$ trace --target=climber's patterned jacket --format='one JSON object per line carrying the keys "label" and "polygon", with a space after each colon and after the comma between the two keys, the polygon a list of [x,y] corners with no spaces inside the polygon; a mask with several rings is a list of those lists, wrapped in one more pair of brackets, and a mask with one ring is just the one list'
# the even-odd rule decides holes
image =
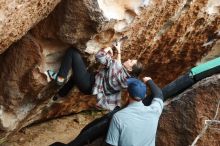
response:
{"label": "climber's patterned jacket", "polygon": [[107,54],[104,50],[100,50],[96,55],[96,60],[102,64],[106,66],[98,72],[95,77],[95,83],[93,89],[93,95],[97,95],[97,99],[98,101],[97,105],[101,107],[109,110],[113,110],[115,106],[120,106],[121,96],[121,91],[123,88],[127,88],[127,78],[130,76],[126,70],[120,62],[112,58],[108,52]]}

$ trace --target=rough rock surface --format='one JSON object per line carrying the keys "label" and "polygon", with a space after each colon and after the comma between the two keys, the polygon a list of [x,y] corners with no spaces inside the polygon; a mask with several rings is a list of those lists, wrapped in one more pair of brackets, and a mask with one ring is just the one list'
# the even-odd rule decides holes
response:
{"label": "rough rock surface", "polygon": [[[157,138],[157,145],[160,146],[162,145],[167,146],[175,145],[182,146],[191,145],[196,137],[200,134],[205,126],[206,120],[220,120],[220,78],[220,74],[207,78],[197,83],[177,97],[172,100],[164,109],[159,122],[160,122],[158,129]],[[212,123],[208,128],[202,137],[198,141],[195,145],[203,146],[210,145],[214,146],[218,146],[220,142],[220,135],[219,130],[220,128],[219,123]],[[213,118],[216,117],[216,119]]]}
{"label": "rough rock surface", "polygon": [[61,0],[28,0],[24,1],[16,0],[1,0],[0,3],[0,54],[4,52],[12,43],[18,40],[24,35],[36,24],[41,20],[47,16],[54,8],[60,1]]}
{"label": "rough rock surface", "polygon": [[[110,19],[111,17],[103,13],[99,3],[106,7],[111,3],[106,4],[101,1],[82,0],[67,0],[60,3],[49,16],[34,27],[24,36],[20,40],[9,47],[0,57],[1,62],[0,65],[2,69],[0,73],[1,84],[0,99],[1,103],[0,108],[0,129],[2,130],[9,131],[21,128],[35,121],[63,115],[88,109],[89,108],[94,107],[95,99],[93,96],[86,96],[76,91],[69,95],[69,98],[60,103],[51,103],[50,98],[57,92],[53,84],[48,84],[44,72],[49,69],[57,71],[59,67],[62,56],[65,51],[70,45],[77,46],[83,54],[83,48],[86,49],[86,44],[89,39],[101,44],[97,49],[91,53],[96,53],[101,46],[112,42],[116,32],[113,28],[117,21]],[[129,14],[124,14],[128,7],[130,11],[133,11],[131,5],[136,4],[135,9],[142,4],[140,0],[136,2],[132,1],[125,2],[121,1],[117,8],[122,13],[118,19],[124,19]],[[30,17],[37,19],[35,23],[47,15],[41,16],[40,14],[45,11],[49,12],[45,7],[45,5],[38,5],[43,9],[37,18],[34,10]],[[34,25],[29,25],[30,22],[27,20],[23,23],[29,28]],[[11,11],[11,13],[16,18],[21,14]],[[22,2],[22,7],[31,4],[28,2]],[[11,38],[5,34],[5,39],[10,40]],[[32,7],[29,8],[33,10],[35,6],[32,2]],[[24,34],[19,34],[16,39],[21,37]],[[3,25],[7,25],[10,24],[3,21]],[[21,31],[25,34],[28,29]],[[17,22],[15,18],[10,21]],[[116,0],[112,4],[117,5]],[[51,2],[55,6],[56,2]],[[21,10],[17,11],[25,11],[25,9]],[[9,29],[5,26],[5,30]]]}
{"label": "rough rock surface", "polygon": [[[161,116],[159,122],[157,131],[156,142],[156,146],[187,146],[191,145],[198,135],[202,133],[202,131],[205,126],[205,120],[215,120],[219,122],[220,120],[220,74],[218,74],[202,80],[197,83],[176,97],[171,100],[173,101],[166,102]],[[219,123],[215,122],[209,125],[206,131],[201,136],[195,144],[199,146],[219,146],[220,140],[220,135],[219,131],[220,127]],[[95,146],[99,145],[103,142],[103,138],[101,138],[87,146]]]}
{"label": "rough rock surface", "polygon": [[[11,31],[10,27],[16,28],[19,34],[10,36],[10,32],[5,32],[0,44],[4,44],[3,50],[7,49],[0,57],[0,66],[1,70],[0,75],[0,129],[6,131],[10,131],[19,129],[34,122],[89,109],[94,106],[95,101],[95,97],[84,95],[74,90],[69,94],[67,98],[60,103],[51,103],[50,99],[55,93],[55,89],[52,84],[48,83],[44,72],[49,69],[57,71],[63,54],[69,46],[75,46],[80,50],[85,59],[90,60],[99,49],[108,45],[123,35],[127,35],[129,38],[125,44],[122,51],[123,60],[130,58],[138,58],[144,63],[145,69],[143,74],[151,76],[161,87],[171,81],[190,68],[203,58],[204,55],[212,51],[212,49],[219,37],[215,32],[219,32],[220,28],[220,17],[218,0],[197,0],[193,1],[189,0],[165,0],[162,2],[159,0],[150,1],[144,9],[141,0],[136,1],[132,0],[127,1],[121,0],[99,0],[95,1],[89,0],[62,0],[56,7],[52,13],[45,19],[43,19],[59,1],[51,1],[47,4],[52,7],[46,7],[46,5],[39,5],[39,12],[34,10],[29,13],[33,21],[28,20],[20,22],[23,18],[18,18],[20,10],[24,6],[29,5],[32,1],[22,2],[22,7],[16,12],[11,10],[10,14],[14,16],[10,22],[0,21],[3,27],[0,32],[7,31]],[[203,45],[210,41],[214,41],[208,45]],[[93,66],[93,63],[87,62],[88,65]],[[214,49],[219,51],[219,45]],[[25,33],[32,27],[33,27],[27,34]],[[18,38],[22,38],[19,41],[15,42]],[[13,41],[14,42],[9,48],[7,48]],[[25,26],[20,29],[21,24]],[[16,26],[12,24],[18,22]],[[41,19],[42,21],[35,25]]]}
{"label": "rough rock surface", "polygon": [[[162,5],[160,0],[155,0],[153,4],[148,7],[132,26],[130,31],[128,33],[129,39],[124,50],[129,53],[122,57],[131,58],[138,58],[144,62],[145,68],[145,73],[153,78],[158,83],[163,86],[170,82],[175,78],[192,67],[204,56],[209,52],[214,44],[210,44],[210,46],[204,46],[205,43],[212,39],[213,33],[220,30],[220,12],[214,10],[219,8],[219,3],[214,0],[181,0],[175,1],[171,0],[163,1]],[[157,9],[155,12],[155,5]]]}
{"label": "rough rock surface", "polygon": [[[1,120],[2,127],[14,127],[18,121],[24,118],[29,110],[33,105],[35,98],[29,98],[32,97],[36,97],[43,86],[44,85],[40,83],[46,84],[45,77],[39,75],[40,71],[37,66],[40,65],[42,61],[41,51],[38,45],[30,37],[26,37],[22,39],[22,40],[15,44],[1,56],[1,72],[0,77],[2,82],[0,84],[1,88],[0,90],[1,96],[0,100],[1,104],[1,109],[3,112],[1,115]],[[11,62],[7,65],[3,64],[6,62]]]}

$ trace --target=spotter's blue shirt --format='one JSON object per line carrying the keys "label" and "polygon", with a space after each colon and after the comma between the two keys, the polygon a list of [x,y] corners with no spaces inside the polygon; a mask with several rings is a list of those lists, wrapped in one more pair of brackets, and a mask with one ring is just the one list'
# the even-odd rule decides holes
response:
{"label": "spotter's blue shirt", "polygon": [[159,118],[162,112],[163,107],[163,103],[162,99],[158,98],[154,98],[150,106],[146,106],[141,102],[135,102],[130,104],[125,108],[115,114],[112,119],[110,125],[106,140],[107,143],[116,146],[155,146],[155,140],[156,134]]}

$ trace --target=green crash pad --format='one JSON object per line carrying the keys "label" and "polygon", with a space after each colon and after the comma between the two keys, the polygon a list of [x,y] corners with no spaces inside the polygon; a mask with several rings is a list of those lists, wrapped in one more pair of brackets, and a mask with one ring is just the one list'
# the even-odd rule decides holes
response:
{"label": "green crash pad", "polygon": [[212,69],[216,67],[220,66],[220,57],[219,57],[215,59],[214,59],[203,64],[197,66],[191,69],[191,72],[193,76],[201,73]]}

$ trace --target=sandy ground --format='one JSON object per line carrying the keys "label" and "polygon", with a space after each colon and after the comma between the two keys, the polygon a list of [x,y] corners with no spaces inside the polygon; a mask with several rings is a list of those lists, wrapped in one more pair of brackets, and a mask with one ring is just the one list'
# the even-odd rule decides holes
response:
{"label": "sandy ground", "polygon": [[94,119],[102,116],[106,112],[96,111],[88,111],[75,115],[67,116],[60,118],[55,119],[45,122],[37,124],[35,124],[29,127],[27,127],[23,129],[14,135],[10,137],[7,141],[1,144],[0,145],[3,146],[47,146],[57,141],[65,143],[67,143],[74,139],[79,133],[83,127]]}

